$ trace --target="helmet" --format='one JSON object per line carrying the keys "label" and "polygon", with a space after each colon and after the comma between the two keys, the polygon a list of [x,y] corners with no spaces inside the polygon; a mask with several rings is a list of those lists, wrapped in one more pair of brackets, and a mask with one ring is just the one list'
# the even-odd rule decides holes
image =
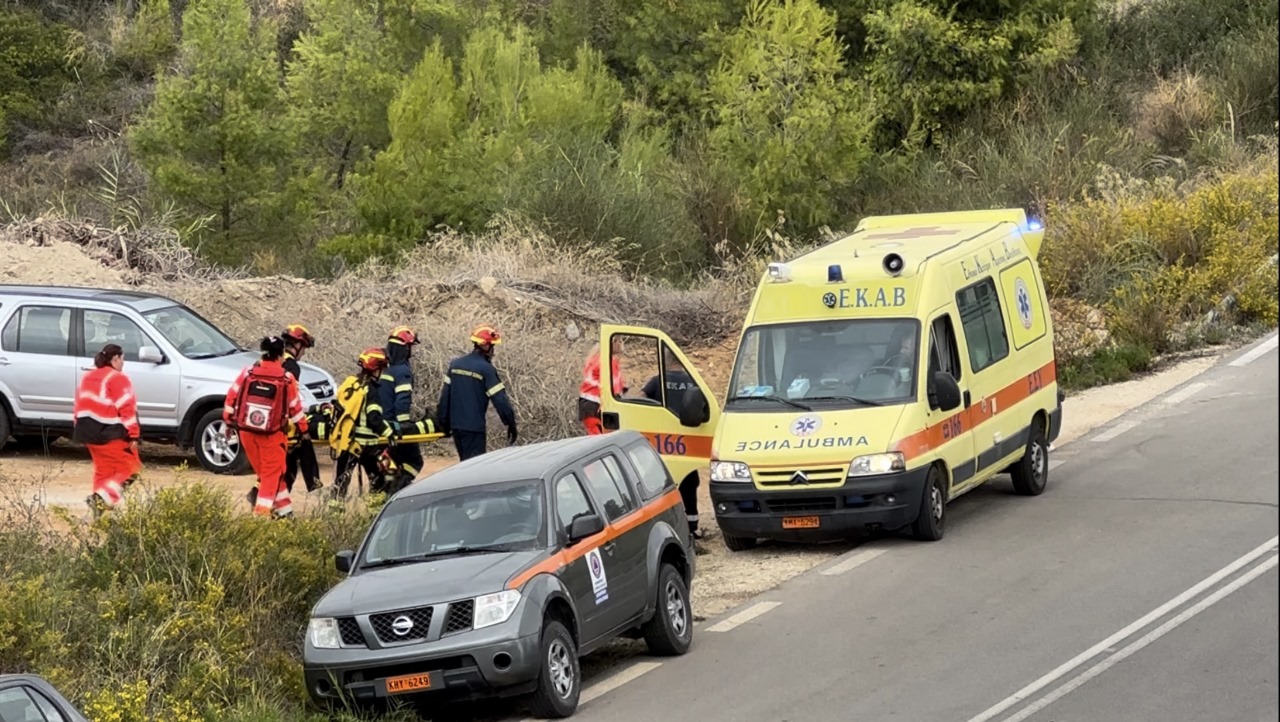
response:
{"label": "helmet", "polygon": [[501,343],[501,337],[497,329],[489,325],[480,325],[472,331],[470,339],[475,345],[496,345]]}
{"label": "helmet", "polygon": [[358,359],[358,365],[363,369],[370,372],[379,372],[385,369],[389,363],[384,349],[373,347],[365,350],[361,353]]}
{"label": "helmet", "polygon": [[299,324],[289,324],[280,336],[287,342],[293,342],[302,344],[306,348],[310,348],[315,346],[315,339],[303,325]]}
{"label": "helmet", "polygon": [[390,333],[388,339],[389,343],[395,343],[410,346],[419,343],[418,335],[409,327],[404,325],[394,328]]}

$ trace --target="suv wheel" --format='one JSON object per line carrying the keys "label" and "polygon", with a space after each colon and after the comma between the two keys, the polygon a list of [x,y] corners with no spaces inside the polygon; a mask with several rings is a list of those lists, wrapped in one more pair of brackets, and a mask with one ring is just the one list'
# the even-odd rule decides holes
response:
{"label": "suv wheel", "polygon": [[222,418],[222,409],[216,408],[205,413],[197,424],[193,438],[197,459],[202,467],[213,473],[231,475],[240,475],[245,473],[248,467],[248,461],[238,441],[238,437],[226,438],[224,434],[226,428]]}
{"label": "suv wheel", "polygon": [[570,634],[563,624],[555,620],[547,620],[542,630],[540,652],[541,663],[537,686],[529,706],[534,717],[559,719],[571,716],[576,710],[580,694],[581,676],[576,646]]}
{"label": "suv wheel", "polygon": [[10,430],[10,421],[7,412],[3,403],[0,403],[0,450],[3,450],[9,438]]}
{"label": "suv wheel", "polygon": [[668,656],[685,654],[692,644],[693,622],[688,590],[681,573],[672,565],[664,563],[658,574],[657,603],[654,615],[642,628],[648,649],[653,655]]}

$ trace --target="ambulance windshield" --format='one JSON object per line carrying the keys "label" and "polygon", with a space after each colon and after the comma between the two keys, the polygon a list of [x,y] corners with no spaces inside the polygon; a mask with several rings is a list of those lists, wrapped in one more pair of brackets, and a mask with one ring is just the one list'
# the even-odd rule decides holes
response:
{"label": "ambulance windshield", "polygon": [[759,326],[746,331],[735,362],[726,410],[745,411],[792,410],[797,403],[816,409],[904,404],[915,399],[920,354],[919,349],[920,323],[913,318],[891,319],[852,319]]}

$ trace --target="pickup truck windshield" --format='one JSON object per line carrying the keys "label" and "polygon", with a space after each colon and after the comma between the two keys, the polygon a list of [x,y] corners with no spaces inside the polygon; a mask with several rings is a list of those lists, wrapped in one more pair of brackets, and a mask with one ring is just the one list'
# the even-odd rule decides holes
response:
{"label": "pickup truck windshield", "polygon": [[533,480],[485,484],[473,487],[400,497],[390,502],[380,515],[370,533],[361,564],[365,568],[464,554],[477,554],[541,549],[545,540],[546,505],[542,482]]}
{"label": "pickup truck windshield", "polygon": [[233,341],[211,324],[189,309],[179,305],[175,305],[144,313],[143,318],[150,324],[185,357],[193,359],[211,358],[231,355],[241,350]]}
{"label": "pickup truck windshield", "polygon": [[814,409],[849,408],[903,404],[916,398],[920,325],[914,318],[890,319],[848,319],[759,326],[748,329],[739,349],[732,374],[726,411],[793,411],[798,404]]}

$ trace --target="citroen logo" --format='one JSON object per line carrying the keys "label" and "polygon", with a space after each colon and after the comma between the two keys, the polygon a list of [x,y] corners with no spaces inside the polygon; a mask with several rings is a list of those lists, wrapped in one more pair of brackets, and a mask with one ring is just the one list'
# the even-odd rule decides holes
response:
{"label": "citroen logo", "polygon": [[808,484],[809,482],[807,475],[802,471],[799,470],[794,473],[790,479],[790,484]]}
{"label": "citroen logo", "polygon": [[408,616],[402,615],[393,620],[392,625],[392,631],[398,636],[404,636],[410,632],[415,624]]}

